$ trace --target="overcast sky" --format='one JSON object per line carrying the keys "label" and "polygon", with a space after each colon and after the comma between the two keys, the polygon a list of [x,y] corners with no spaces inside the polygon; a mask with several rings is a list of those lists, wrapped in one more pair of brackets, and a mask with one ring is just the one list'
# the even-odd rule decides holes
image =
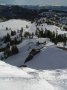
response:
{"label": "overcast sky", "polygon": [[42,6],[47,5],[51,5],[55,6],[53,5],[60,6],[67,6],[67,0],[0,0],[0,4],[11,4],[24,5],[40,5]]}

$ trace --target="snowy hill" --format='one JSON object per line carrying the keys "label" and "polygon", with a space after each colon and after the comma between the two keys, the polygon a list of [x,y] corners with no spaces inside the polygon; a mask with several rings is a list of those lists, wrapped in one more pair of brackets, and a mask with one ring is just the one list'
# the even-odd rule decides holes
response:
{"label": "snowy hill", "polygon": [[[31,22],[23,20],[17,19],[12,19],[4,22],[0,22],[0,36],[2,36],[6,35],[6,34],[11,32],[11,30],[15,30],[16,31],[22,29],[20,28],[24,28],[25,32],[27,29],[27,32],[29,28],[28,28],[26,28],[26,24],[28,27],[30,27],[31,23]],[[6,30],[6,26],[8,29],[9,30]]]}
{"label": "snowy hill", "polygon": [[[67,90],[67,51],[62,50],[58,48],[51,42],[49,38],[37,38],[35,35],[33,39],[26,38],[19,44],[17,46],[19,50],[19,53],[15,55],[13,55],[2,61],[0,61],[0,89],[3,90],[34,90]],[[31,33],[35,33],[37,27],[40,29],[44,28],[43,29],[45,32],[45,27],[48,30],[58,32],[58,34],[63,34],[67,33],[67,31],[64,31],[60,28],[54,25],[48,25],[44,23],[45,24],[40,25],[36,27],[35,21],[34,23],[28,22],[30,21],[20,20],[13,19],[5,22],[1,22],[0,25],[0,36],[2,36],[6,35],[6,34],[11,32],[11,30],[16,30],[17,32],[18,28],[20,30],[23,26],[24,31],[27,31]],[[28,67],[23,67],[24,63],[26,59],[29,55],[32,49],[40,49],[40,52],[31,59],[32,60],[24,64]],[[26,29],[26,24],[29,27],[27,28]],[[10,29],[6,30],[6,28],[7,27]],[[38,46],[38,42],[40,43]],[[1,54],[3,53],[2,51]],[[45,42],[46,40],[46,44]]]}
{"label": "snowy hill", "polygon": [[[36,27],[35,21],[34,23],[32,23],[29,21],[17,19],[12,19],[4,22],[0,22],[0,37],[6,35],[6,34],[11,32],[11,30],[16,30],[14,31],[20,30],[23,26],[24,32],[27,31],[31,33],[33,32],[34,34],[37,28],[41,29],[39,30],[43,29],[45,32],[45,27],[48,31],[49,29],[52,33],[54,30],[55,34],[57,32],[59,34],[67,34],[67,31],[63,31],[63,28],[57,27],[59,26],[52,25],[48,25],[45,23],[41,24]],[[6,26],[8,29],[9,30],[6,30]],[[25,27],[28,26],[28,28]]]}
{"label": "snowy hill", "polygon": [[7,27],[12,29],[13,30],[17,30],[22,28],[20,27],[26,27],[26,25],[30,25],[31,23],[29,21],[17,19],[13,19],[3,22],[0,23],[0,29],[3,29]]}

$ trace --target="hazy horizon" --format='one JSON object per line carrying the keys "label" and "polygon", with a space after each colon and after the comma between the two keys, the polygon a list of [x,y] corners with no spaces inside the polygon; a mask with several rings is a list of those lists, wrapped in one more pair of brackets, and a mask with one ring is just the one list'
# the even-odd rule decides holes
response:
{"label": "hazy horizon", "polygon": [[67,6],[67,0],[0,0],[0,4],[5,4],[18,5],[34,5],[37,6],[35,5],[44,6]]}

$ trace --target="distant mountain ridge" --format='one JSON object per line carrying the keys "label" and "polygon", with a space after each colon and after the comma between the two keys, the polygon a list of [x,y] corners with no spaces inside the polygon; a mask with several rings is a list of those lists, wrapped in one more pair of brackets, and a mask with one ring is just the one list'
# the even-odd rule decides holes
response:
{"label": "distant mountain ridge", "polygon": [[21,4],[21,6],[17,5],[0,5],[0,18],[13,19],[19,19],[17,18],[22,19],[33,20],[38,16],[41,11],[43,12],[51,10],[64,12],[67,13],[67,7],[65,6],[25,6],[27,5],[22,6]]}

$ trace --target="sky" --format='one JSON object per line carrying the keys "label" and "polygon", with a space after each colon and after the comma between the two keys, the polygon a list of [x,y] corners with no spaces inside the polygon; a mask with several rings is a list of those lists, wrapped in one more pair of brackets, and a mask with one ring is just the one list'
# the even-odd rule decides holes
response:
{"label": "sky", "polygon": [[0,0],[0,4],[9,4],[22,5],[36,5],[45,6],[49,5],[54,6],[67,6],[67,0]]}

